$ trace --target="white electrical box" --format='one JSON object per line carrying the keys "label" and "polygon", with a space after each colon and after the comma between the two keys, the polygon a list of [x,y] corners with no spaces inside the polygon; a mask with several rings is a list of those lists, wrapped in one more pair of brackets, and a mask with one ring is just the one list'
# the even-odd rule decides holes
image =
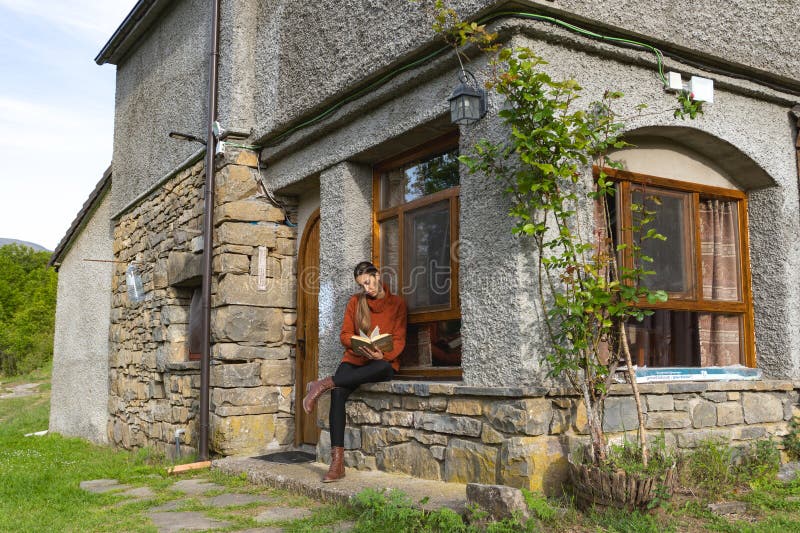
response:
{"label": "white electrical box", "polygon": [[682,79],[680,73],[669,71],[667,74],[667,89],[671,91],[679,91],[683,90],[683,84]]}
{"label": "white electrical box", "polygon": [[709,103],[713,103],[713,95],[714,89],[713,80],[697,76],[692,76],[688,85],[688,89],[694,101],[700,101]]}

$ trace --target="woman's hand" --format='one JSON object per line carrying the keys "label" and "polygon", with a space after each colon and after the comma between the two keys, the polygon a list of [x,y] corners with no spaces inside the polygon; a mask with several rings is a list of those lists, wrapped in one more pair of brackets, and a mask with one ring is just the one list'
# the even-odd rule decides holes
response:
{"label": "woman's hand", "polygon": [[360,354],[365,357],[372,360],[383,360],[383,353],[380,349],[376,348],[372,349],[366,346],[362,346],[360,349]]}

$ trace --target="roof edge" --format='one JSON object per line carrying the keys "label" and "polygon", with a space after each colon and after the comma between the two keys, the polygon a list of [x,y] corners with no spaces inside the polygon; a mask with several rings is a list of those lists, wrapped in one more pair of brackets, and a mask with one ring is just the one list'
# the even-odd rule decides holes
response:
{"label": "roof edge", "polygon": [[94,60],[99,66],[108,63],[116,65],[127,52],[150,27],[157,18],[158,14],[171,4],[170,0],[139,0],[112,35],[97,55]]}
{"label": "roof edge", "polygon": [[55,266],[60,263],[60,260],[91,214],[110,186],[112,181],[112,167],[110,164],[100,180],[92,191],[73,221],[66,233],[53,252],[48,262],[48,266]]}

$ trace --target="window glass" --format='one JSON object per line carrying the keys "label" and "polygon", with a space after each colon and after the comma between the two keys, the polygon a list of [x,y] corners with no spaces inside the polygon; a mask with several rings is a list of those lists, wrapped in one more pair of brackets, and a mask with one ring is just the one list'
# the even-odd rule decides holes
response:
{"label": "window glass", "polygon": [[404,298],[409,311],[406,347],[400,358],[403,377],[419,377],[456,378],[460,376],[461,351],[460,314],[458,299],[457,254],[450,253],[457,246],[458,220],[459,170],[457,138],[454,132],[436,139],[414,151],[399,155],[395,162],[384,163],[374,175],[375,185],[374,205],[377,235],[375,255],[389,289]]}
{"label": "window glass", "polygon": [[[641,246],[641,254],[653,259],[652,263],[644,261],[641,266],[646,270],[653,270],[655,274],[645,276],[641,282],[650,289],[667,291],[673,297],[691,297],[694,292],[694,233],[691,214],[691,195],[687,193],[648,188],[649,189],[635,188],[632,192],[632,217],[633,227],[638,229],[633,236],[635,244]],[[666,240],[653,238],[641,239],[651,229],[664,236]],[[643,225],[642,221],[644,216],[653,216],[653,221]]]}
{"label": "window glass", "polygon": [[642,366],[665,367],[678,366],[695,367],[735,365],[744,363],[742,344],[742,320],[740,315],[699,312],[666,310],[658,309],[650,316],[640,322],[632,321],[628,323],[627,331],[631,355],[635,364]]}
{"label": "window glass", "polygon": [[390,171],[383,174],[381,182],[381,208],[385,209],[407,203],[427,195],[459,185],[459,175],[458,150],[453,150],[425,160],[404,166]]}
{"label": "window glass", "polygon": [[445,200],[405,213],[404,222],[403,293],[410,311],[433,310],[450,307],[451,276],[450,253],[450,202]]}
{"label": "window glass", "polygon": [[202,335],[202,288],[197,286],[193,291],[189,309],[189,335],[188,333],[189,360],[200,360],[202,353],[204,339]]}
{"label": "window glass", "polygon": [[737,202],[728,200],[722,200],[700,197],[699,209],[700,239],[701,247],[703,298],[712,300],[731,301],[741,301],[741,283],[739,241],[739,230]]}
{"label": "window glass", "polygon": [[406,346],[400,357],[402,368],[446,367],[460,366],[462,349],[461,326],[461,320],[457,319],[418,324],[408,324]]}
{"label": "window glass", "polygon": [[[642,262],[641,267],[656,273],[641,280],[648,288],[668,291],[667,301],[648,301],[643,298],[637,304],[653,313],[640,321],[630,320],[626,327],[634,363],[640,366],[664,367],[673,366],[700,367],[742,365],[754,366],[755,360],[752,326],[752,308],[746,293],[746,240],[741,233],[746,224],[746,196],[737,190],[730,190],[626,172],[617,184],[617,196],[608,210],[615,244],[624,244],[619,255],[620,265],[631,266],[637,258],[635,247],[640,246],[641,255],[652,257],[652,262]],[[645,237],[650,229],[664,236],[665,240]],[[645,224],[644,218],[653,218]]]}
{"label": "window glass", "polygon": [[398,219],[395,217],[384,221],[380,223],[380,253],[381,269],[384,280],[389,286],[390,290],[394,295],[399,293],[398,282],[400,253],[399,248],[399,228]]}

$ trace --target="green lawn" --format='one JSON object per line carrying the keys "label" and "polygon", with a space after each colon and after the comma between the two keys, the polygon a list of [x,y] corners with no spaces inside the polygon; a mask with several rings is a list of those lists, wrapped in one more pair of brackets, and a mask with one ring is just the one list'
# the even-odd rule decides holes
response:
{"label": "green lawn", "polygon": [[[49,380],[41,375],[0,381],[0,391],[12,385],[39,379],[44,380],[34,396],[0,400],[0,531],[30,532],[57,531],[107,531],[156,532],[146,514],[149,508],[182,496],[168,489],[178,477],[166,475],[166,464],[144,451],[129,453],[91,444],[83,440],[52,435],[24,437],[24,434],[47,429],[49,414]],[[275,498],[272,504],[314,508],[311,518],[280,524],[294,531],[321,531],[319,527],[352,517],[352,510],[334,506],[320,506],[308,499],[265,487],[253,486],[237,478],[208,470],[180,475],[180,479],[203,476],[236,492],[261,493]],[[158,494],[154,500],[132,502],[118,495],[87,493],[79,487],[81,481],[102,478],[116,479],[123,483],[138,486],[148,486]],[[264,505],[253,504],[232,510],[205,507],[199,500],[188,499],[180,510],[203,511],[209,516],[233,522],[232,530],[263,526],[252,518]]]}
{"label": "green lawn", "polygon": [[[766,472],[760,458],[770,455],[765,447],[747,469],[732,471],[725,447],[709,445],[683,460],[682,480],[678,492],[660,508],[651,512],[620,512],[580,513],[566,500],[556,501],[530,494],[528,503],[535,517],[526,524],[494,523],[478,528],[465,525],[457,515],[445,512],[423,515],[398,499],[372,493],[361,494],[356,508],[322,505],[306,498],[248,483],[239,478],[223,475],[213,470],[183,474],[180,478],[207,476],[230,491],[270,495],[271,503],[257,503],[237,508],[216,509],[168,489],[177,478],[166,474],[166,463],[144,451],[130,453],[55,435],[24,437],[24,434],[47,429],[49,413],[49,374],[47,370],[10,381],[0,379],[0,392],[5,392],[10,385],[29,382],[41,383],[33,396],[0,400],[0,531],[157,531],[146,514],[152,506],[183,497],[181,510],[201,511],[208,516],[232,522],[227,532],[262,526],[253,517],[273,505],[311,508],[310,518],[272,524],[290,531],[322,533],[342,521],[354,521],[354,531],[487,531],[658,532],[667,531],[780,532],[800,531],[800,480],[786,485],[774,480],[774,472]],[[135,502],[111,494],[92,494],[79,488],[80,481],[110,477],[129,485],[150,487],[157,495],[154,499]],[[708,503],[718,501],[743,501],[749,505],[744,513],[719,517],[707,510]]]}
{"label": "green lawn", "polygon": [[130,454],[117,452],[109,448],[94,446],[79,439],[63,438],[57,434],[40,437],[24,437],[24,434],[47,429],[49,413],[49,391],[43,391],[34,396],[0,400],[0,470],[2,477],[0,488],[0,531],[111,531],[115,530],[144,531],[139,517],[133,513],[122,513],[112,505],[119,499],[115,496],[91,494],[79,488],[80,481],[101,478],[115,478],[120,480],[157,486],[168,482],[161,474],[161,470]]}

